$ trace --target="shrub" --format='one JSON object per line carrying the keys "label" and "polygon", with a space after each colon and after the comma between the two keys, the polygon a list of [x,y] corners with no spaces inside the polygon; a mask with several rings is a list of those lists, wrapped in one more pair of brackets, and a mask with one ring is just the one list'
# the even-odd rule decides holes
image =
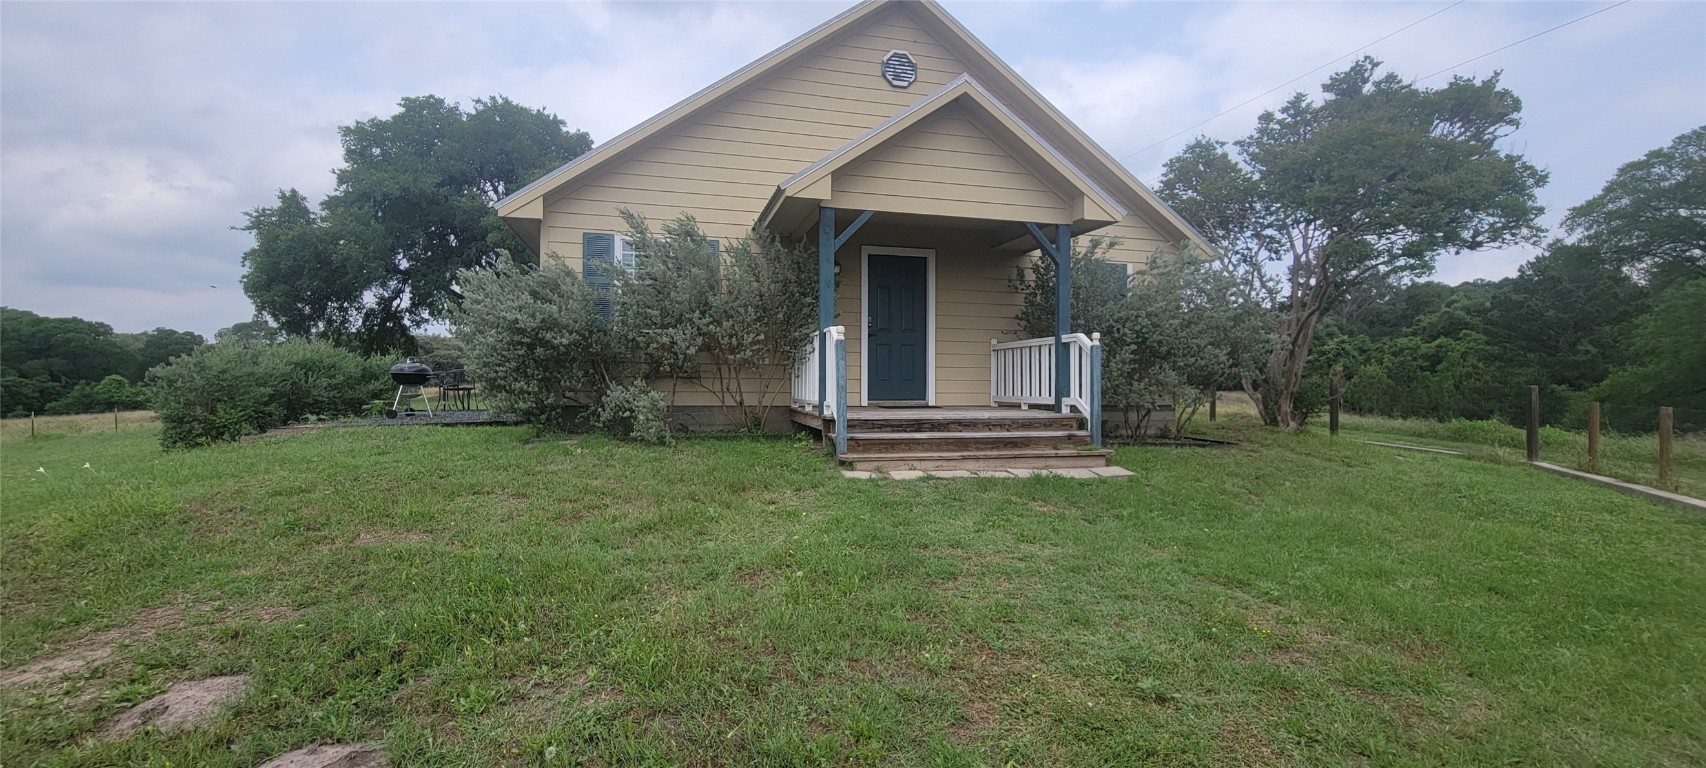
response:
{"label": "shrub", "polygon": [[386,370],[389,361],[365,358],[325,342],[295,340],[272,345],[215,344],[201,347],[147,372],[147,398],[162,420],[161,444],[168,448],[190,447],[234,440],[310,416],[339,417],[356,414],[388,388]]}
{"label": "shrub", "polygon": [[685,214],[663,224],[659,234],[653,234],[645,218],[623,209],[629,240],[634,244],[637,269],[633,275],[619,274],[617,332],[643,352],[647,377],[670,377],[699,383],[717,399],[723,410],[749,426],[762,424],[768,412],[790,385],[789,370],[817,327],[817,268],[815,251],[799,243],[787,243],[759,230],[730,243],[727,252],[717,253],[692,217]]}
{"label": "shrub", "polygon": [[597,404],[588,411],[588,420],[594,426],[615,436],[653,444],[671,444],[673,440],[667,419],[667,410],[663,393],[636,379],[632,384],[613,386],[605,391]]}
{"label": "shrub", "polygon": [[[652,233],[645,219],[623,209],[636,261],[633,274],[617,268],[605,287],[593,285],[556,258],[548,256],[539,267],[509,265],[459,272],[457,282],[464,301],[450,316],[470,376],[479,381],[490,406],[543,429],[569,430],[584,409],[592,423],[636,439],[662,442],[651,423],[663,424],[669,400],[662,395],[641,397],[633,382],[699,383],[744,424],[759,424],[789,385],[788,370],[815,327],[815,260],[808,248],[783,243],[759,231],[733,242],[727,252],[719,255],[691,217],[683,214]],[[611,267],[594,265],[595,276]]]}
{"label": "shrub", "polygon": [[537,270],[523,265],[460,272],[457,281],[464,300],[451,316],[456,338],[462,342],[467,370],[479,382],[489,407],[545,429],[570,430],[580,410],[596,402],[600,393],[618,381],[631,380],[639,370],[630,347],[623,343],[598,313],[599,292],[588,286],[572,268],[548,258]]}

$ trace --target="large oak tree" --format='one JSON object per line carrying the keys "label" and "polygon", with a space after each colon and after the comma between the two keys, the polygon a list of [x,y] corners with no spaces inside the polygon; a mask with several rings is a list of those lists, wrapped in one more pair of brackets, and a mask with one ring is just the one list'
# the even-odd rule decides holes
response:
{"label": "large oak tree", "polygon": [[324,338],[361,351],[413,350],[412,328],[441,318],[456,299],[453,281],[458,270],[484,263],[500,252],[524,253],[524,245],[493,212],[492,204],[531,180],[591,149],[587,133],[568,130],[557,116],[500,97],[473,100],[471,110],[433,95],[403,99],[396,114],[339,127],[345,166],[336,170],[337,189],[316,208],[297,189],[281,190],[275,205],[249,211],[243,229],[254,234],[256,245],[244,254],[244,289],[262,316],[288,335]]}
{"label": "large oak tree", "polygon": [[1253,294],[1280,308],[1275,348],[1260,376],[1244,384],[1268,425],[1295,429],[1305,417],[1295,403],[1314,333],[1324,314],[1350,290],[1372,281],[1396,281],[1433,272],[1438,255],[1539,240],[1537,190],[1547,175],[1520,156],[1500,149],[1500,141],[1519,127],[1520,99],[1499,85],[1498,75],[1479,81],[1457,76],[1440,88],[1418,87],[1366,57],[1325,82],[1319,102],[1299,92],[1280,109],[1262,114],[1253,133],[1233,143],[1235,154],[1224,143],[1201,137],[1168,162],[1159,193],[1188,219],[1198,224],[1232,264],[1241,265]]}

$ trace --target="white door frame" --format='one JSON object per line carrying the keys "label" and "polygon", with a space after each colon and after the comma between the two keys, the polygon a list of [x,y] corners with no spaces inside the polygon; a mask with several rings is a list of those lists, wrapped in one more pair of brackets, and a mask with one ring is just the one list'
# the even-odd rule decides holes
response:
{"label": "white door frame", "polygon": [[860,317],[860,405],[870,406],[869,387],[870,348],[868,338],[870,324],[869,305],[869,258],[872,254],[925,258],[926,265],[926,404],[932,406],[937,403],[936,388],[936,250],[900,247],[862,246],[861,251]]}

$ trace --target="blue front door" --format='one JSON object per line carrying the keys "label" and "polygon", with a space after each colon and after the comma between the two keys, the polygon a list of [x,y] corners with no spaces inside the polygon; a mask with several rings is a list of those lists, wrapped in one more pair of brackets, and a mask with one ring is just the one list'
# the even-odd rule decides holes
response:
{"label": "blue front door", "polygon": [[927,397],[928,335],[927,276],[927,261],[924,257],[871,254],[868,258],[869,273],[867,331],[868,399],[872,401],[925,401]]}

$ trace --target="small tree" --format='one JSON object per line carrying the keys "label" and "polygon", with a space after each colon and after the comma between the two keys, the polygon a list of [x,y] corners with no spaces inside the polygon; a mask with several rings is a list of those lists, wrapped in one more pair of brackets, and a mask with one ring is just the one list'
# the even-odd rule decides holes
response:
{"label": "small tree", "polygon": [[[1236,160],[1222,143],[1201,137],[1168,162],[1159,193],[1188,219],[1198,224],[1242,272],[1247,290],[1281,310],[1272,354],[1260,375],[1244,383],[1267,425],[1296,429],[1305,415],[1298,398],[1314,334],[1324,314],[1350,291],[1372,281],[1395,281],[1432,272],[1437,255],[1539,240],[1535,189],[1546,182],[1546,174],[1518,155],[1501,151],[1497,144],[1519,126],[1520,99],[1499,85],[1498,75],[1479,82],[1459,76],[1440,89],[1419,88],[1394,73],[1378,73],[1380,62],[1366,57],[1324,83],[1325,98],[1318,103],[1299,92],[1280,109],[1262,114],[1253,133],[1236,143]],[[1270,264],[1284,269],[1278,276],[1269,271]]]}
{"label": "small tree", "polygon": [[[1144,432],[1155,409],[1168,404],[1175,409],[1174,433],[1181,432],[1212,392],[1250,372],[1266,354],[1269,341],[1267,315],[1259,305],[1239,299],[1235,275],[1193,249],[1159,250],[1151,256],[1147,270],[1132,280],[1125,278],[1124,265],[1109,263],[1104,255],[1115,241],[1093,238],[1073,255],[1072,326],[1080,332],[1100,332],[1103,348],[1102,396],[1104,405],[1121,411],[1123,429],[1134,434]],[[1054,266],[1041,258],[1032,269],[1019,269],[1012,283],[1023,298],[1019,319],[1022,332],[1031,337],[1049,336],[1055,332]]]}

